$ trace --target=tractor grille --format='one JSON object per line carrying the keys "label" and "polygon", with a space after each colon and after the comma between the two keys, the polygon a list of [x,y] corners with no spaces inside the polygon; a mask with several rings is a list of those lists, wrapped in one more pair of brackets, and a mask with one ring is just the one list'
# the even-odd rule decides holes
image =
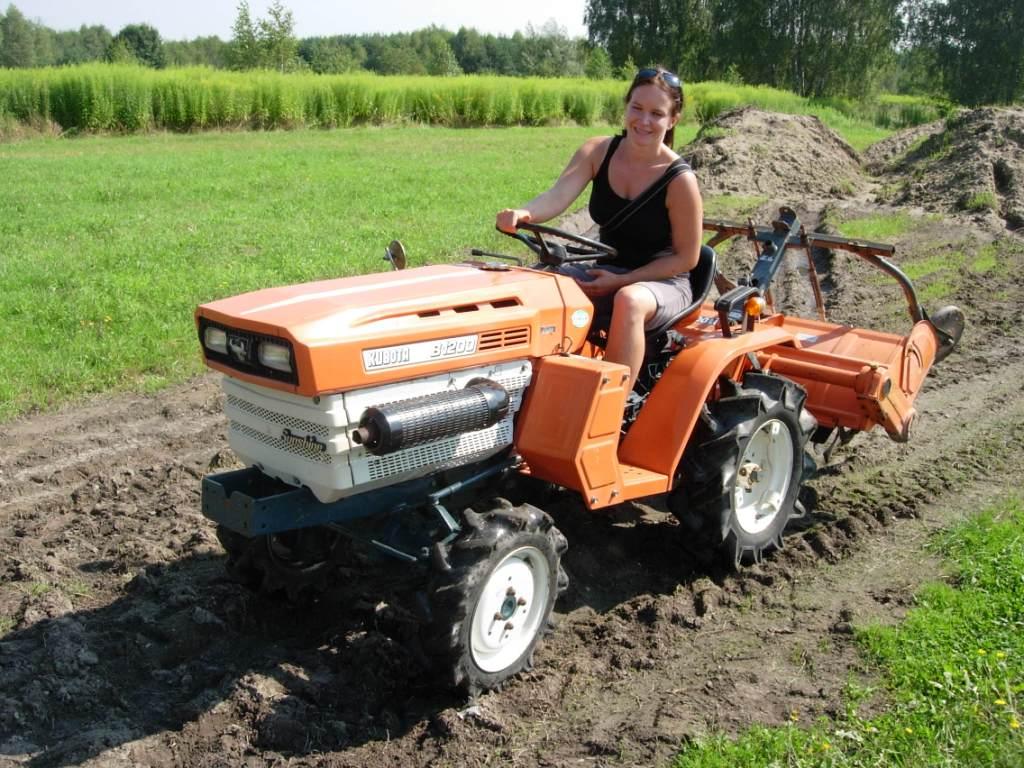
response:
{"label": "tractor grille", "polygon": [[324,440],[329,438],[329,427],[324,424],[317,424],[313,422],[284,414],[259,406],[233,394],[229,394],[226,401],[229,408],[234,408],[261,419],[269,423],[282,427],[286,427],[301,433],[314,435]]}
{"label": "tractor grille", "polygon": [[300,442],[287,441],[283,439],[274,437],[252,427],[232,421],[230,425],[231,431],[247,437],[273,449],[314,462],[322,464],[332,464],[333,456],[326,451],[311,444],[304,444]]}
{"label": "tractor grille", "polygon": [[456,466],[477,455],[483,455],[491,451],[496,447],[510,443],[512,438],[512,428],[511,417],[488,429],[457,436],[410,448],[382,456],[369,458],[368,469],[370,480],[377,480],[401,474],[425,469],[438,470]]}

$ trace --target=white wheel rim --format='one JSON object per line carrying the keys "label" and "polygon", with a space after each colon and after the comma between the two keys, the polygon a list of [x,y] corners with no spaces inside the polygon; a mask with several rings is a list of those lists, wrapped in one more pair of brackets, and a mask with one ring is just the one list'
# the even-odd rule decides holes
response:
{"label": "white wheel rim", "polygon": [[737,521],[741,528],[749,534],[758,534],[769,528],[779,515],[788,493],[793,469],[793,438],[787,425],[779,419],[770,419],[762,424],[750,438],[739,461],[733,492],[733,504]]}
{"label": "white wheel rim", "polygon": [[526,650],[540,631],[545,620],[550,588],[550,567],[547,559],[537,547],[524,546],[506,555],[492,571],[483,587],[473,615],[470,641],[472,657],[476,665],[485,672],[498,672],[512,665]]}

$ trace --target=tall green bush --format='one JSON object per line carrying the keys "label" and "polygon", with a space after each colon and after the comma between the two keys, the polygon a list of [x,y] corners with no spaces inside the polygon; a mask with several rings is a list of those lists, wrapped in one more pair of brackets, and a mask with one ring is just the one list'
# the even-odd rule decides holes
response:
{"label": "tall green bush", "polygon": [[[325,75],[263,71],[231,72],[200,67],[156,70],[134,65],[93,64],[60,68],[0,70],[0,113],[27,124],[55,122],[64,131],[92,132],[97,131],[134,132],[156,129],[184,132],[212,128],[253,128],[344,127],[356,125],[413,122],[446,126],[487,126],[620,123],[627,82],[614,80],[526,78],[475,75],[455,77],[390,77],[365,74]],[[886,128],[902,127],[942,116],[942,106],[922,98],[886,97],[867,105],[837,100],[814,103],[787,91],[732,83],[705,82],[687,85],[684,120],[705,123],[732,106],[752,104],[768,110],[799,113],[838,113],[854,120],[869,119]]]}

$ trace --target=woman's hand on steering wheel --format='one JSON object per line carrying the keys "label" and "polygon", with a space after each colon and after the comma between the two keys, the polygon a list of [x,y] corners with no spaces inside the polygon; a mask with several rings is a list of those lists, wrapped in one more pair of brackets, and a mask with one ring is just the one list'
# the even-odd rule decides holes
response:
{"label": "woman's hand on steering wheel", "polygon": [[504,209],[497,214],[496,221],[496,228],[500,231],[506,234],[513,235],[520,223],[527,223],[531,220],[531,215],[529,211],[525,209]]}
{"label": "woman's hand on steering wheel", "polygon": [[[612,247],[594,240],[561,229],[528,222],[529,212],[521,209],[506,209],[498,214],[497,228],[505,234],[521,241],[533,250],[545,265],[556,266],[566,262],[599,259],[614,259],[618,252]],[[548,242],[545,236],[565,241],[567,244]],[[510,224],[515,221],[515,230],[511,231],[501,226]],[[522,234],[519,230],[524,230],[530,235]],[[518,216],[525,213],[526,220]]]}

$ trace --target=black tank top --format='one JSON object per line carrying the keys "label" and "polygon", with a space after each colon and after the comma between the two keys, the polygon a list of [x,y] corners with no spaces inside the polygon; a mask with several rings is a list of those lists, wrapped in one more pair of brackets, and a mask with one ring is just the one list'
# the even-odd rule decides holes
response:
{"label": "black tank top", "polygon": [[[612,264],[634,270],[652,261],[654,255],[672,246],[672,232],[666,204],[667,184],[621,224],[610,231],[605,232],[605,227],[620,211],[631,203],[630,199],[622,198],[612,190],[608,177],[610,160],[624,137],[620,135],[613,137],[603,162],[593,180],[589,208],[590,216],[601,228],[599,240],[617,249],[619,256]],[[680,171],[670,170],[675,175]]]}

